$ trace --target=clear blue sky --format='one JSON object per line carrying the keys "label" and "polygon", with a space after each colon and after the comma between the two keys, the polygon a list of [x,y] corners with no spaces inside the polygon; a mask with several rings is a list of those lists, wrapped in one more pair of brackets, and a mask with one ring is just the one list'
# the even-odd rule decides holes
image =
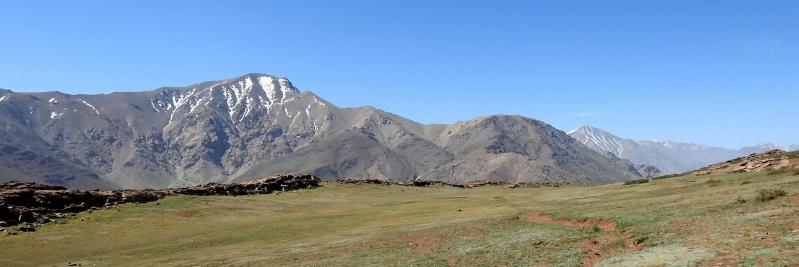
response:
{"label": "clear blue sky", "polygon": [[69,93],[99,93],[113,91],[138,91],[232,77],[253,71],[289,77],[301,90],[309,90],[342,107],[370,105],[425,123],[449,123],[489,114],[519,114],[540,119],[566,131],[584,124],[600,127],[624,137],[684,141],[732,147],[764,142],[799,144],[799,1],[342,1],[0,1],[0,87],[20,91],[58,90]]}

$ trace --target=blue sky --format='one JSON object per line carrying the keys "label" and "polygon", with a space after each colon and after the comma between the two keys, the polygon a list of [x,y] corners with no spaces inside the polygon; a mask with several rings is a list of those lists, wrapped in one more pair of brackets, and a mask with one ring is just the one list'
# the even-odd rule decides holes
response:
{"label": "blue sky", "polygon": [[99,93],[113,91],[138,91],[232,77],[255,71],[289,77],[298,88],[311,91],[340,106],[373,106],[425,123],[449,123],[489,114],[519,114],[543,120],[565,131],[585,124],[603,128],[624,137],[684,141],[732,147],[764,142],[799,144],[799,1],[352,1],[0,1],[0,87],[20,91],[61,91],[69,93]]}

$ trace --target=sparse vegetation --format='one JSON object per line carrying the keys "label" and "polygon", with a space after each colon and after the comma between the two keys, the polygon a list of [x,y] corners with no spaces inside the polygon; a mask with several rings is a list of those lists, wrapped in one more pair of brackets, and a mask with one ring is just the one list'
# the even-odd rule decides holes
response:
{"label": "sparse vegetation", "polygon": [[[791,233],[796,228],[798,203],[784,196],[799,189],[799,176],[768,176],[763,172],[742,175],[714,174],[700,178],[690,175],[655,182],[639,188],[617,184],[587,187],[571,186],[509,189],[502,186],[487,186],[469,189],[441,186],[419,187],[329,183],[320,188],[268,195],[229,197],[176,196],[145,204],[125,205],[78,215],[43,226],[33,233],[16,232],[14,236],[0,236],[0,266],[60,266],[70,262],[86,266],[164,266],[206,264],[228,266],[398,266],[482,266],[579,265],[588,261],[598,265],[761,265],[795,265],[799,252],[795,248],[796,243],[778,241],[795,239],[767,233]],[[734,204],[751,202],[761,188],[772,188],[766,194],[774,197],[755,206]],[[553,221],[534,222],[524,219],[526,214],[547,214]],[[716,187],[704,186],[709,179],[721,181]],[[773,249],[763,254],[763,246]]]}
{"label": "sparse vegetation", "polygon": [[631,185],[647,183],[650,181],[647,179],[635,179],[637,180],[632,180],[624,182],[624,185]]}
{"label": "sparse vegetation", "polygon": [[783,168],[784,169],[771,170],[767,172],[767,175],[771,176],[775,175],[794,174],[799,171],[793,169]]}
{"label": "sparse vegetation", "polygon": [[757,192],[757,195],[755,199],[755,200],[759,202],[765,202],[770,201],[783,196],[787,195],[787,192],[781,189],[762,189]]}

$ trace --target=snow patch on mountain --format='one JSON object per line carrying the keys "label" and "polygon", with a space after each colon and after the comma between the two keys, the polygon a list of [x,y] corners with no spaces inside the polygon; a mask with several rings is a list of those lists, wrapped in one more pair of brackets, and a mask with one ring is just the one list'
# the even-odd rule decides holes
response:
{"label": "snow patch on mountain", "polygon": [[62,117],[68,110],[68,108],[64,107],[62,112],[58,112],[52,111],[50,115],[50,118],[53,119],[57,119]]}
{"label": "snow patch on mountain", "polygon": [[97,115],[100,115],[100,113],[98,109],[93,105],[82,99],[77,99],[85,105],[92,109]]}

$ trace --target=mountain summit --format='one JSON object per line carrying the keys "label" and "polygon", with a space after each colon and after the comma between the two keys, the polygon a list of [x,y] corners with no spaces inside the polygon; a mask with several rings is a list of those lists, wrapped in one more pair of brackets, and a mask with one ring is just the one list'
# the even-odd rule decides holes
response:
{"label": "mountain summit", "polygon": [[307,91],[301,92],[286,78],[263,74],[248,74],[236,78],[205,82],[183,87],[167,87],[139,93],[115,93],[100,95],[70,95],[57,92],[35,93],[0,92],[0,180],[25,180],[83,188],[131,188],[183,186],[209,182],[226,182],[283,173],[308,173],[327,179],[374,179],[404,182],[417,180],[440,181],[456,184],[480,181],[527,182],[567,182],[575,184],[594,184],[632,179],[640,176],[630,162],[595,152],[562,132],[545,123],[525,117],[498,115],[478,118],[449,125],[424,125],[372,107],[340,108]]}

